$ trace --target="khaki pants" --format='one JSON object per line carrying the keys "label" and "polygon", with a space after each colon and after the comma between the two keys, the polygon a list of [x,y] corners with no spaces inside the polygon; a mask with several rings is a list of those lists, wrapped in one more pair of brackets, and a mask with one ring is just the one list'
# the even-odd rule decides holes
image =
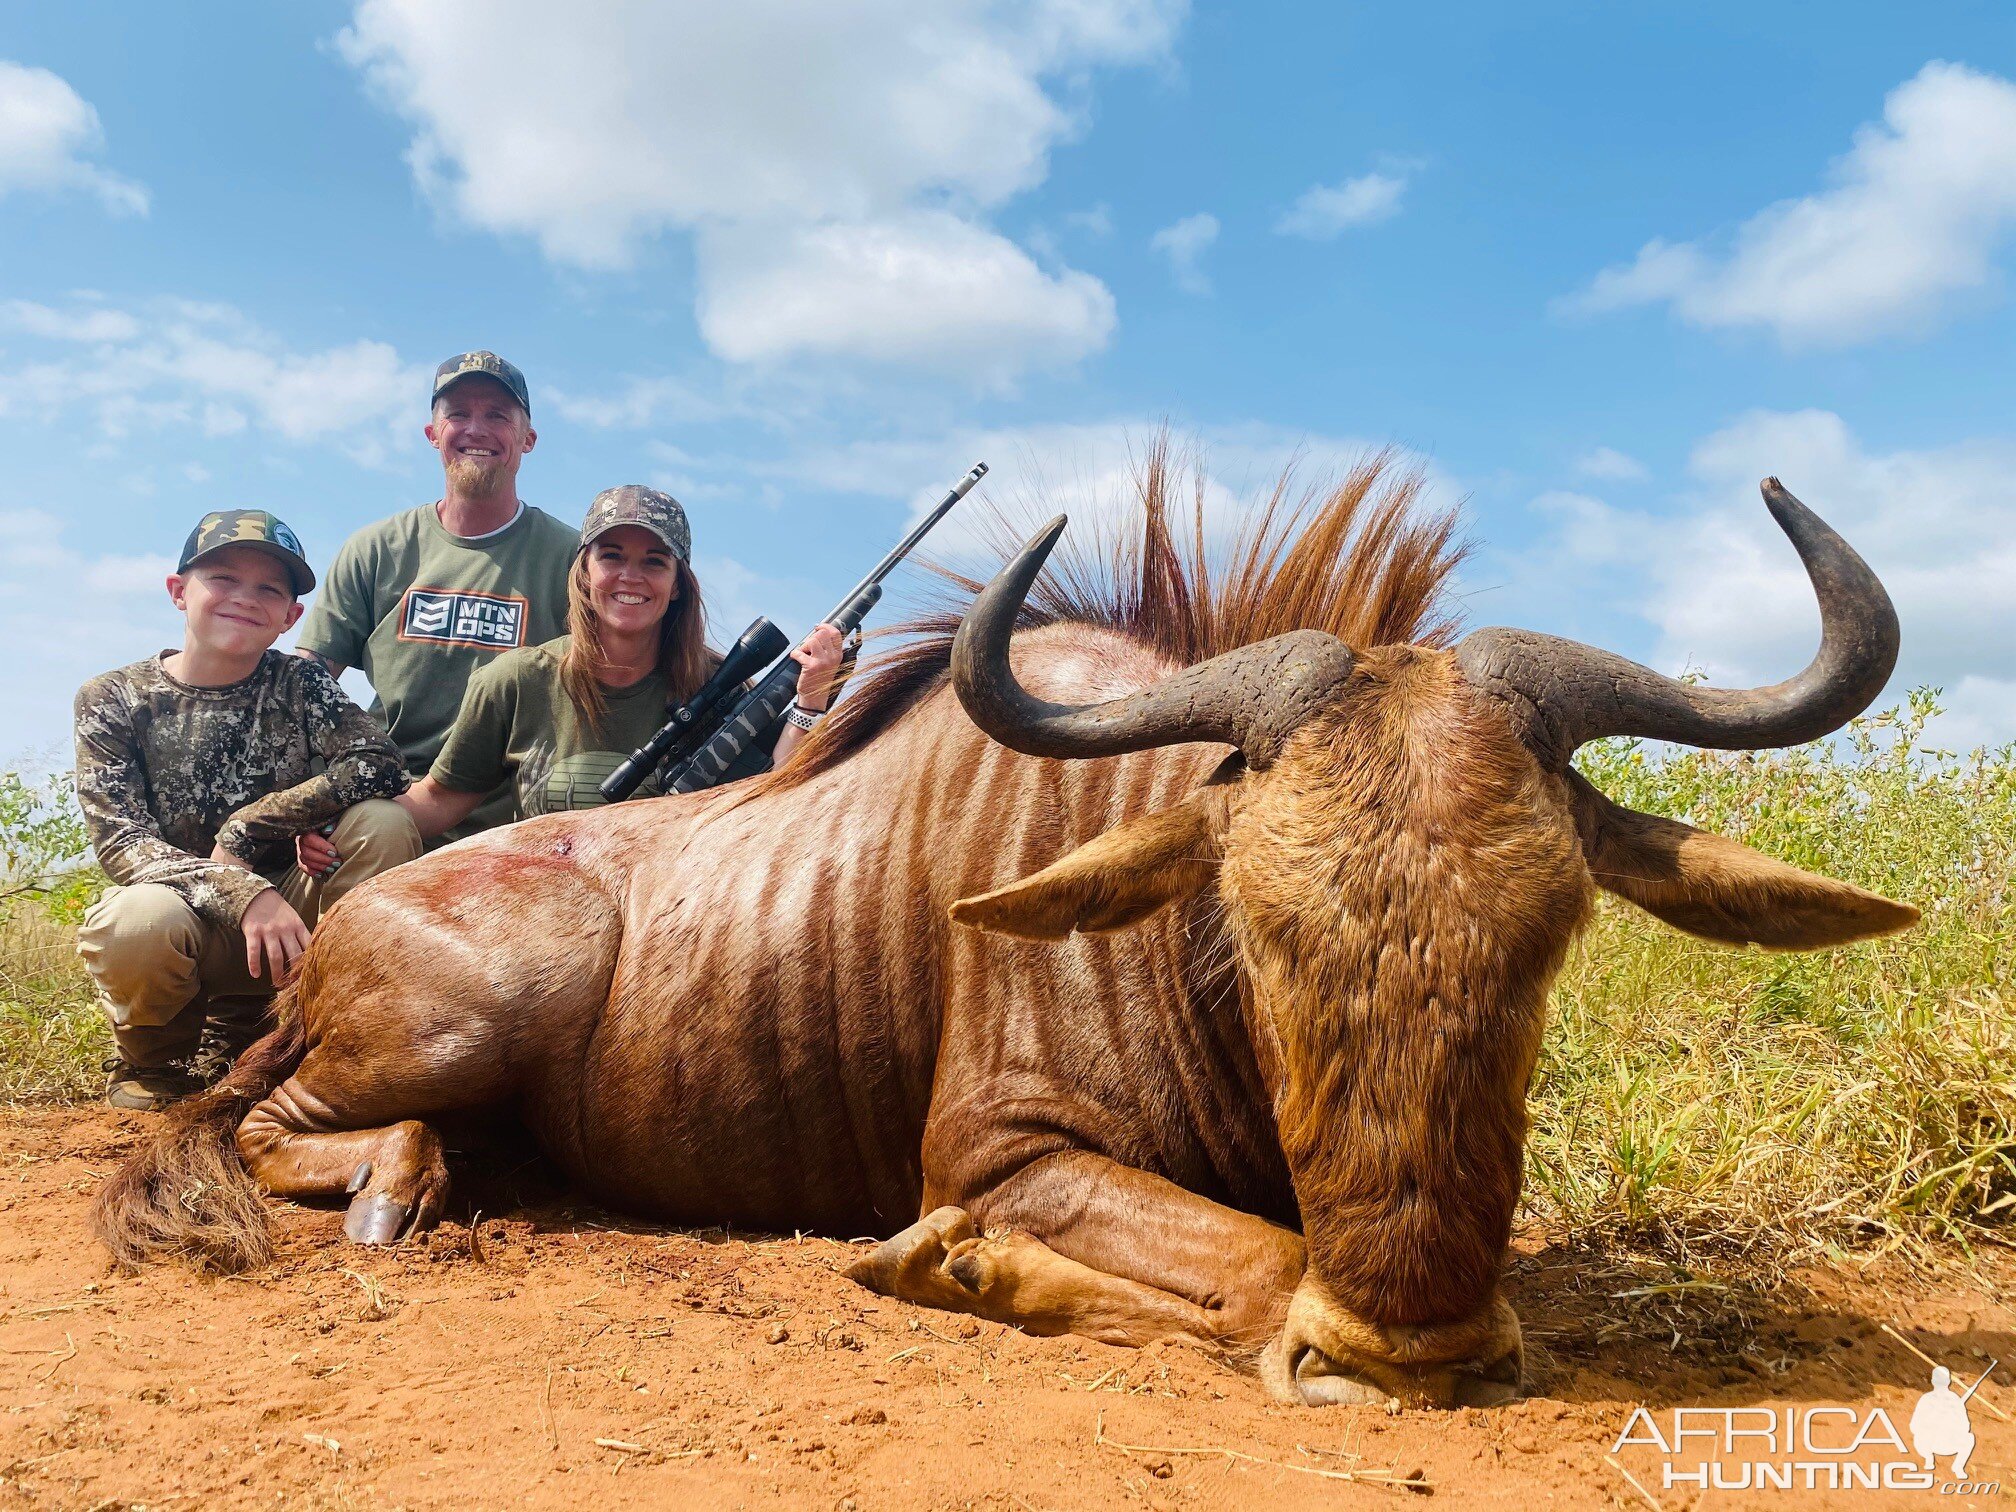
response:
{"label": "khaki pants", "polygon": [[[200,917],[174,889],[157,883],[110,887],[84,917],[77,947],[109,1017],[120,1057],[133,1067],[157,1067],[187,1057],[196,1049],[206,1015],[202,1006],[215,999],[267,999],[275,990],[271,980],[253,977],[248,969],[245,936],[236,927],[221,928]],[[331,840],[343,860],[328,878],[313,878],[296,865],[273,881],[311,930],[324,912],[359,882],[420,855],[423,847],[409,814],[390,800],[374,799],[351,806],[340,818]]]}

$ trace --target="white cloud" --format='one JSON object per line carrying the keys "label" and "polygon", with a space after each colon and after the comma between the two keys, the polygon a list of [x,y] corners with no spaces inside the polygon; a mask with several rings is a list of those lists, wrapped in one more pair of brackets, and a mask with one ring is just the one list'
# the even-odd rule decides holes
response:
{"label": "white cloud", "polygon": [[1996,748],[2016,741],[2016,723],[2010,712],[2016,709],[2016,678],[2002,679],[1968,675],[1944,690],[1941,700],[1942,713],[1928,727],[1926,745],[1961,752],[1983,747]]}
{"label": "white cloud", "polygon": [[144,215],[149,207],[146,189],[88,160],[103,144],[103,131],[97,112],[67,82],[50,71],[0,59],[0,198],[12,191],[52,191],[77,188],[94,194],[111,214]]}
{"label": "white cloud", "polygon": [[[712,644],[726,648],[757,616],[768,617],[789,635],[806,634],[829,609],[846,585],[839,582],[814,584],[797,579],[773,577],[754,571],[733,557],[696,550],[693,569],[701,585]],[[872,559],[856,570],[866,570]]]}
{"label": "white cloud", "polygon": [[212,401],[204,404],[200,421],[202,432],[207,437],[214,438],[236,434],[246,429],[248,422],[243,412],[229,405]]}
{"label": "white cloud", "polygon": [[1151,248],[1168,258],[1173,279],[1179,289],[1192,294],[1208,294],[1212,287],[1200,264],[1201,257],[1215,243],[1220,231],[1220,224],[1215,216],[1207,212],[1190,215],[1155,232],[1150,241]]}
{"label": "white cloud", "polygon": [[1603,270],[1586,291],[1564,302],[1568,310],[1594,313],[1664,301],[1687,323],[1707,327],[1765,326],[1789,346],[1842,345],[1885,335],[1923,331],[1995,280],[1994,256],[2016,227],[2016,83],[1955,64],[1934,61],[1888,95],[1882,123],[1861,127],[1849,152],[1831,166],[1827,188],[1770,206],[1737,228],[1725,252],[1702,242],[1649,241],[1632,264]]}
{"label": "white cloud", "polygon": [[1745,416],[1699,443],[1689,465],[1705,489],[1683,553],[1668,553],[1660,571],[1667,584],[1653,607],[1668,651],[1693,657],[1710,672],[1778,677],[1802,665],[1817,641],[1817,613],[1802,571],[1756,497],[1756,478],[1774,472],[1849,540],[1882,577],[1898,608],[1903,628],[1903,681],[1951,685],[1967,674],[2016,674],[2016,536],[2016,503],[2007,486],[2016,465],[2016,444],[1986,441],[1934,450],[1868,454],[1839,417],[1826,411],[1759,412]]}
{"label": "white cloud", "polygon": [[83,583],[95,593],[107,593],[145,595],[160,591],[166,577],[175,570],[175,557],[160,555],[110,555],[86,563],[82,575]]}
{"label": "white cloud", "polygon": [[1073,270],[1050,276],[1013,242],[947,212],[919,210],[877,221],[774,228],[741,225],[703,232],[698,243],[706,267],[696,311],[701,333],[712,349],[733,362],[775,362],[794,355],[851,356],[939,372],[969,374],[998,385],[1024,369],[1065,366],[1103,347],[1116,323],[1113,297],[1098,280]]}
{"label": "white cloud", "polygon": [[20,300],[10,300],[0,305],[0,315],[10,327],[51,340],[85,342],[112,342],[129,340],[139,334],[139,323],[123,311],[86,306],[62,312],[46,305]]}
{"label": "white cloud", "polygon": [[180,642],[180,624],[162,585],[173,562],[159,557],[107,555],[95,557],[69,541],[64,522],[48,510],[0,507],[0,638],[17,647],[34,647],[34,654],[13,658],[7,679],[6,734],[0,741],[0,759],[24,751],[63,752],[51,765],[59,770],[70,766],[71,706],[76,689],[90,677]]}
{"label": "white cloud", "polygon": [[[935,436],[847,444],[782,461],[746,464],[750,474],[828,490],[904,502],[915,520],[937,503],[976,459],[990,463],[988,478],[928,538],[921,554],[981,571],[996,566],[1000,532],[991,522],[998,511],[1018,534],[1059,512],[1070,514],[1074,538],[1101,531],[1135,517],[1135,476],[1165,422],[1147,415],[1089,422],[1005,427],[966,427]],[[1298,483],[1319,488],[1382,447],[1363,439],[1314,435],[1262,423],[1212,425],[1174,438],[1187,489],[1191,461],[1203,464],[1207,529],[1214,537],[1226,538],[1243,522],[1253,499],[1264,496],[1291,465]],[[1427,473],[1429,499],[1453,503],[1460,491],[1423,456],[1403,453],[1396,461]]]}
{"label": "white cloud", "polygon": [[1275,232],[1315,240],[1332,240],[1348,228],[1379,223],[1396,215],[1409,179],[1403,174],[1372,172],[1329,186],[1317,184],[1302,192],[1292,207],[1276,221]]}
{"label": "white cloud", "polygon": [[[1036,322],[1019,355],[1039,365],[1094,350],[1111,328],[1110,295],[1085,273],[1046,274],[984,223],[986,213],[1046,178],[1050,151],[1083,129],[1089,71],[1163,59],[1183,16],[1183,0],[1041,0],[1025,7],[956,0],[922,8],[896,0],[809,7],[777,0],[706,9],[636,0],[595,0],[559,10],[538,0],[362,0],[337,45],[379,99],[414,125],[409,161],[424,191],[450,215],[494,233],[531,236],[552,261],[589,270],[627,267],[649,237],[695,231],[701,329],[715,349],[738,360],[804,353],[929,360],[976,328],[974,312],[996,302]],[[881,317],[905,275],[920,279],[920,308],[907,312],[915,339],[889,334]],[[776,315],[752,307],[760,295],[789,292],[797,280],[863,309],[795,297]]]}
{"label": "white cloud", "polygon": [[1943,686],[1966,717],[1940,736],[1954,741],[2016,738],[2016,699],[1996,703],[1993,692],[2016,677],[2016,503],[2007,482],[2016,469],[2016,443],[1994,439],[1917,451],[1870,452],[1835,413],[1810,411],[1748,413],[1698,443],[1689,462],[1693,481],[1664,515],[1621,510],[1584,495],[1549,494],[1535,503],[1551,534],[1517,566],[1533,627],[1586,633],[1574,620],[1590,606],[1643,617],[1655,632],[1650,650],[1634,653],[1663,671],[1697,668],[1721,685],[1744,686],[1781,680],[1807,664],[1819,641],[1819,620],[1813,593],[1797,558],[1759,500],[1758,479],[1774,473],[1857,549],[1880,576],[1896,604],[1903,633],[1899,670],[1884,698],[1893,701],[1912,686]]}
{"label": "white cloud", "polygon": [[136,431],[185,425],[213,438],[238,433],[252,424],[286,439],[331,441],[362,462],[382,461],[397,422],[419,423],[424,415],[425,372],[402,361],[385,342],[360,340],[318,351],[295,352],[227,306],[158,299],[129,312],[86,301],[66,309],[14,300],[0,312],[14,328],[60,346],[56,352],[0,369],[0,411],[49,419],[78,411],[88,416],[102,435],[119,439]]}
{"label": "white cloud", "polygon": [[1066,226],[1097,239],[1103,239],[1112,235],[1115,225],[1110,206],[1102,201],[1086,210],[1070,212],[1063,217]]}
{"label": "white cloud", "polygon": [[631,377],[614,393],[596,395],[571,393],[548,387],[540,390],[539,404],[573,423],[600,429],[641,429],[662,423],[679,424],[702,423],[720,419],[737,412],[734,407],[706,394],[693,384],[673,377]]}
{"label": "white cloud", "polygon": [[1583,476],[1601,480],[1633,482],[1643,480],[1649,476],[1647,468],[1635,458],[1607,446],[1598,446],[1575,460],[1575,470]]}
{"label": "white cloud", "polygon": [[296,354],[233,341],[218,341],[185,329],[170,333],[171,347],[158,361],[163,376],[189,384],[202,393],[237,402],[259,416],[265,426],[291,439],[337,436],[367,428],[402,410],[417,420],[423,413],[424,376],[402,364],[394,348],[383,342],[361,340],[318,352]]}

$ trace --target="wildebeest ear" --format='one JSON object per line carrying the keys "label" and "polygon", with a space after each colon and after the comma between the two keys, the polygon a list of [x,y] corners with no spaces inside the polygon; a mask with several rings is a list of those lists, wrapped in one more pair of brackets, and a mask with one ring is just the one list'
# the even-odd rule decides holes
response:
{"label": "wildebeest ear", "polygon": [[972,927],[1034,939],[1059,939],[1072,933],[1114,930],[1135,923],[1166,904],[1202,890],[1214,882],[1220,861],[1219,835],[1224,817],[1223,788],[1204,788],[1174,807],[1131,820],[1093,839],[1035,874],[990,892],[953,902],[949,913],[955,922]]}
{"label": "wildebeest ear", "polygon": [[1812,949],[1898,932],[1918,920],[1919,911],[1853,885],[1801,870],[1734,841],[1676,821],[1623,808],[1571,770],[1569,776],[1583,849],[1593,881],[1682,930],[1717,941],[1782,949]]}

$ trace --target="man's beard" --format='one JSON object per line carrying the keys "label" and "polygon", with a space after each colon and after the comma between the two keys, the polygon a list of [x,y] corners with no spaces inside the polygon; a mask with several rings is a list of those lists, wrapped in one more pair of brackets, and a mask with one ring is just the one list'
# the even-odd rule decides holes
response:
{"label": "man's beard", "polygon": [[507,477],[507,460],[500,457],[482,460],[458,454],[447,457],[445,467],[447,480],[457,491],[467,495],[486,496],[500,491]]}

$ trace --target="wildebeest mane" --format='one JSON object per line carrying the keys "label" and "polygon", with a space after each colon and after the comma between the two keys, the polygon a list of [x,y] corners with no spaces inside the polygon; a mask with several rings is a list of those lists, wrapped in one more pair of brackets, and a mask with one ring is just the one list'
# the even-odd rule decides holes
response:
{"label": "wildebeest mane", "polygon": [[[1357,648],[1403,642],[1443,646],[1453,640],[1458,622],[1446,603],[1449,581],[1466,554],[1454,510],[1422,507],[1423,476],[1384,451],[1368,456],[1326,489],[1298,487],[1293,466],[1283,472],[1226,545],[1214,551],[1207,513],[1208,485],[1203,469],[1175,457],[1167,435],[1153,439],[1134,471],[1134,510],[1073,525],[1028,596],[1017,628],[1072,622],[1114,630],[1186,666],[1293,629],[1320,629]],[[864,662],[834,714],[766,784],[790,787],[837,764],[872,740],[948,675],[953,634],[983,580],[928,562],[936,590],[912,617],[880,633],[900,643]],[[1040,507],[994,508],[978,517],[983,547],[1005,562],[1039,521]]]}

